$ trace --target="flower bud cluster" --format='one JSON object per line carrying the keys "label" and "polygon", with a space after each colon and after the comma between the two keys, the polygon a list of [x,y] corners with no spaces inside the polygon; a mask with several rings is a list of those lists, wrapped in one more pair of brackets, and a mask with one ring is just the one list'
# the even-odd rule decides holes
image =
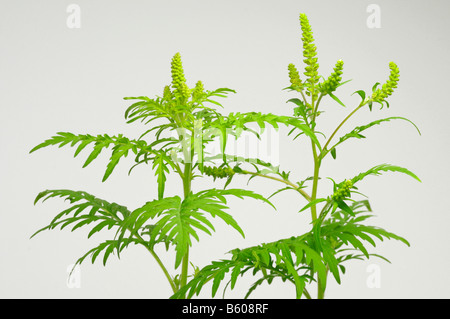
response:
{"label": "flower bud cluster", "polygon": [[350,197],[350,190],[353,186],[353,182],[350,180],[346,180],[346,181],[342,183],[332,196],[332,199],[336,201],[341,201],[346,198]]}
{"label": "flower bud cluster", "polygon": [[221,167],[212,167],[204,166],[204,173],[209,176],[213,176],[215,178],[224,178],[233,176],[235,173],[233,169],[229,167],[219,168]]}
{"label": "flower bud cluster", "polygon": [[301,91],[302,86],[302,82],[298,71],[294,64],[293,65],[292,63],[288,65],[289,75],[291,85],[293,89],[297,91]]}
{"label": "flower bud cluster", "polygon": [[342,76],[341,78],[344,63],[342,60],[338,60],[333,70],[333,72],[329,77],[329,78],[319,85],[320,87],[320,91],[327,94],[335,91],[340,83],[342,79]]}
{"label": "flower bud cluster", "polygon": [[303,52],[304,62],[306,65],[304,74],[308,77],[306,81],[310,84],[307,94],[311,94],[313,97],[313,99],[316,99],[318,94],[314,88],[317,84],[319,80],[318,69],[319,65],[317,62],[316,51],[316,47],[314,43],[313,33],[306,14],[301,13],[300,16],[300,23],[302,32]]}
{"label": "flower bud cluster", "polygon": [[181,57],[179,53],[176,53],[173,58],[171,63],[172,81],[172,85],[175,89],[176,92],[182,97],[186,99],[189,98],[190,93],[189,89],[186,84],[186,80],[184,75],[184,71],[182,66]]}
{"label": "flower bud cluster", "polygon": [[201,98],[205,94],[203,84],[201,81],[198,81],[196,84],[194,90],[193,88],[192,96],[194,100],[197,100]]}
{"label": "flower bud cluster", "polygon": [[173,96],[169,86],[168,85],[164,87],[163,96],[164,99],[168,101],[170,101],[171,100]]}
{"label": "flower bud cluster", "polygon": [[397,88],[397,86],[399,79],[399,69],[395,63],[394,62],[390,62],[389,64],[390,72],[389,80],[384,84],[383,84],[381,89],[378,89],[373,92],[372,96],[372,100],[380,103],[384,101],[388,96],[392,95],[394,87],[395,88]]}

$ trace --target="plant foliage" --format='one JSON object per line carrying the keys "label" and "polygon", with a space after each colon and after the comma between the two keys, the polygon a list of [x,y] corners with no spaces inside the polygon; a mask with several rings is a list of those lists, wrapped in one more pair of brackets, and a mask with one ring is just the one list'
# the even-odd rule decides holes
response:
{"label": "plant foliage", "polygon": [[[355,199],[351,197],[360,196],[367,197],[358,191],[356,185],[368,176],[376,176],[386,172],[397,172],[405,174],[420,182],[418,177],[408,169],[390,164],[380,164],[337,184],[332,177],[326,177],[333,182],[329,195],[325,197],[318,197],[318,182],[324,178],[320,176],[320,170],[323,160],[329,154],[336,160],[338,146],[351,139],[364,139],[362,133],[373,126],[394,120],[402,120],[410,123],[420,132],[415,124],[404,117],[394,116],[375,120],[366,125],[358,126],[332,143],[333,139],[345,122],[359,110],[366,106],[372,111],[374,103],[389,107],[387,100],[397,86],[399,79],[399,69],[394,62],[389,63],[390,73],[389,78],[385,84],[376,83],[372,88],[372,95],[368,95],[364,90],[359,90],[354,93],[361,97],[361,102],[340,122],[328,138],[317,130],[317,120],[323,112],[319,106],[328,97],[341,106],[347,107],[334,93],[338,88],[349,81],[342,81],[344,63],[341,59],[337,61],[332,73],[327,77],[319,76],[319,67],[312,29],[305,14],[300,14],[300,24],[302,33],[304,72],[304,79],[293,62],[288,65],[290,84],[286,89],[297,93],[300,97],[288,99],[294,106],[293,113],[306,127],[297,132],[294,139],[303,136],[311,141],[314,173],[300,182],[290,181],[290,172],[283,171],[269,163],[257,162],[252,171],[242,167],[246,160],[242,159],[234,170],[235,174],[249,174],[250,178],[261,177],[285,184],[271,196],[286,190],[295,190],[307,201],[298,212],[311,211],[311,230],[303,234],[247,248],[230,250],[230,259],[215,261],[201,269],[185,287],[173,296],[175,298],[182,294],[188,297],[198,295],[206,284],[212,281],[212,296],[215,296],[221,283],[227,282],[223,289],[234,288],[238,278],[250,273],[258,278],[249,288],[246,298],[263,283],[271,284],[275,277],[294,285],[296,298],[313,296],[308,290],[308,285],[315,284],[317,288],[317,298],[324,298],[329,273],[339,284],[345,271],[345,264],[351,260],[362,260],[375,257],[388,261],[385,257],[370,251],[380,241],[387,239],[397,240],[409,246],[408,241],[402,237],[379,227],[366,224],[373,215],[368,199]],[[319,141],[319,134],[326,139],[322,145]],[[223,165],[231,163],[226,157]],[[289,133],[290,136],[297,128],[293,128]],[[317,137],[312,139],[311,132]]]}
{"label": "plant foliage", "polygon": [[[402,120],[411,124],[420,132],[413,122],[403,117],[395,116],[378,119],[354,129],[337,139],[336,135],[347,120],[363,108],[373,111],[374,103],[390,108],[387,99],[398,85],[399,69],[394,62],[389,63],[390,77],[384,84],[374,83],[370,96],[363,90],[355,91],[362,100],[336,127],[329,137],[317,130],[319,117],[323,112],[321,107],[327,100],[346,107],[335,92],[348,81],[342,81],[344,61],[338,60],[329,76],[320,76],[317,52],[311,26],[305,13],[300,15],[304,69],[302,73],[293,63],[287,65],[290,84],[286,89],[298,95],[286,101],[293,106],[292,115],[278,115],[271,113],[251,112],[222,114],[219,110],[224,107],[219,100],[236,91],[227,88],[205,91],[202,81],[197,81],[193,87],[188,87],[179,53],[175,54],[171,62],[172,82],[164,87],[161,95],[154,98],[142,96],[124,98],[132,103],[125,111],[125,120],[129,123],[142,123],[145,129],[138,138],[104,134],[96,135],[61,132],[32,148],[30,153],[51,146],[75,148],[74,157],[89,149],[83,167],[89,166],[102,152],[108,151],[110,155],[101,181],[106,182],[122,159],[130,155],[134,160],[128,174],[138,165],[148,165],[154,173],[157,192],[153,199],[145,200],[143,205],[134,209],[101,199],[84,191],[62,190],[47,190],[38,194],[34,203],[56,197],[67,200],[70,206],[57,214],[48,225],[38,230],[32,237],[46,230],[70,227],[72,231],[81,228],[89,228],[88,238],[101,231],[111,231],[111,239],[101,242],[78,259],[76,264],[81,264],[89,257],[93,264],[101,255],[104,266],[112,253],[118,256],[131,244],[144,246],[161,268],[173,291],[172,298],[190,298],[199,295],[204,286],[211,284],[213,298],[223,283],[224,294],[228,287],[234,289],[239,278],[249,273],[258,278],[248,289],[245,299],[263,283],[271,284],[275,278],[293,285],[296,298],[312,298],[311,285],[317,286],[317,298],[324,298],[327,282],[331,277],[340,284],[348,261],[369,259],[375,257],[388,261],[385,257],[372,251],[378,242],[387,239],[397,240],[409,246],[406,239],[382,228],[366,223],[373,215],[368,199],[356,187],[368,176],[377,176],[385,172],[399,172],[421,181],[412,171],[396,165],[380,164],[341,182],[335,182],[332,176],[321,177],[320,169],[327,155],[337,160],[337,147],[349,140],[366,138],[363,134],[369,128],[394,120]],[[274,207],[269,200],[274,196],[287,190],[293,191],[301,196],[297,211],[303,214],[309,210],[311,217],[311,229],[305,233],[271,242],[229,251],[230,258],[211,262],[202,268],[194,266],[194,272],[189,274],[190,251],[201,234],[212,235],[215,231],[214,221],[220,220],[244,237],[244,232],[234,215],[229,212],[228,197],[257,200]],[[268,125],[278,129],[281,125],[286,126],[294,140],[304,137],[311,145],[314,171],[299,181],[291,181],[291,172],[260,158],[249,158],[236,154],[227,154],[226,147],[231,138],[239,138],[245,130],[259,138]],[[236,175],[247,175],[249,179],[260,178],[276,183],[282,183],[282,187],[269,196],[258,194],[250,190],[238,188],[228,188]],[[197,178],[210,178],[213,184],[218,180],[226,179],[223,189],[215,186],[199,190],[192,190],[192,181]],[[171,196],[166,195],[168,173],[179,176],[182,193]],[[170,269],[161,261],[154,248],[158,245],[163,245],[168,254],[174,254],[174,269]],[[324,197],[318,194],[318,182],[328,180],[332,182]],[[208,146],[219,144],[219,152],[213,152]]]}

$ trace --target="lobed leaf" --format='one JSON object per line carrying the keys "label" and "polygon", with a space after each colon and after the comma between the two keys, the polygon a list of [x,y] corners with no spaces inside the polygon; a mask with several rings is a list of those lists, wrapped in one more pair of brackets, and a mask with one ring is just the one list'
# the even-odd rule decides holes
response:
{"label": "lobed leaf", "polygon": [[370,175],[374,175],[376,176],[381,174],[381,172],[390,171],[395,172],[399,172],[410,176],[420,182],[422,181],[413,173],[407,169],[402,167],[388,164],[382,164],[374,167],[365,172],[361,173],[350,180],[354,183],[353,184],[361,180]]}

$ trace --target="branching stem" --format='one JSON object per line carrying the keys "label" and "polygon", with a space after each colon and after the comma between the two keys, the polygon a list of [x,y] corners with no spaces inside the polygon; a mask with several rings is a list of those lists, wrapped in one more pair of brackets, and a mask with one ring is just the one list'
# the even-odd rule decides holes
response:
{"label": "branching stem", "polygon": [[361,107],[365,105],[365,104],[366,103],[362,102],[343,120],[333,132],[330,137],[327,141],[322,150],[322,154],[321,152],[320,156],[321,160],[329,151],[327,148],[329,144],[338,131],[350,117],[358,111]]}
{"label": "branching stem", "polygon": [[311,201],[311,197],[302,189],[299,186],[288,180],[283,179],[272,176],[267,175],[255,172],[245,171],[247,170],[243,170],[239,173],[244,174],[252,175],[256,176],[270,179],[281,182],[285,184],[290,186],[297,191],[309,202]]}

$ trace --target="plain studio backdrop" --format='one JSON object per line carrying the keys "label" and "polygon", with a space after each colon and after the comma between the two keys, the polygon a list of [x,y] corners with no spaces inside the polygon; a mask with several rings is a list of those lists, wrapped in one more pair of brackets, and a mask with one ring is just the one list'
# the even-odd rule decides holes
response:
{"label": "plain studio backdrop", "polygon": [[[68,205],[58,198],[33,206],[35,196],[44,189],[84,190],[101,198],[135,209],[156,196],[156,181],[150,167],[141,166],[127,176],[134,158],[123,158],[107,182],[100,182],[110,153],[105,152],[86,169],[81,167],[88,153],[73,159],[74,149],[50,147],[29,155],[31,148],[60,131],[87,134],[122,134],[136,139],[145,128],[140,124],[125,124],[123,113],[130,103],[122,97],[161,95],[163,87],[170,82],[170,60],[177,51],[181,53],[188,86],[201,79],[208,90],[227,86],[237,91],[223,102],[225,112],[259,112],[292,115],[292,105],[285,103],[293,95],[281,89],[289,85],[287,66],[291,62],[303,69],[299,13],[306,13],[312,26],[320,64],[319,73],[327,77],[338,59],[345,61],[343,80],[353,79],[335,93],[347,106],[347,110],[329,98],[323,101],[318,125],[327,134],[359,101],[356,90],[370,91],[375,82],[385,83],[389,73],[388,62],[395,61],[400,69],[399,87],[389,99],[390,109],[361,110],[342,128],[340,136],[358,125],[389,116],[405,116],[419,126],[422,136],[406,121],[389,122],[369,129],[364,140],[349,140],[338,149],[337,159],[328,158],[323,162],[322,177],[330,176],[339,181],[382,163],[404,166],[422,178],[420,183],[403,174],[387,173],[380,177],[369,177],[359,184],[360,191],[369,196],[376,218],[371,222],[409,239],[411,248],[394,241],[381,241],[374,250],[391,260],[392,264],[376,259],[349,263],[340,286],[330,277],[326,298],[450,298],[449,208],[449,128],[450,108],[448,104],[450,5],[449,1],[364,1],[360,0],[284,1],[31,1],[1,0],[0,5],[0,137],[1,141],[0,174],[0,298],[166,298],[170,296],[170,288],[157,264],[143,248],[132,246],[118,259],[113,255],[104,268],[100,260],[93,265],[87,260],[68,282],[68,270],[80,256],[115,233],[101,233],[88,240],[86,231],[54,230],[29,238]],[[300,234],[309,230],[308,215],[297,212],[305,203],[295,193],[282,193],[272,199],[278,210],[251,199],[230,201],[230,211],[247,234],[245,239],[224,223],[215,220],[216,232],[212,237],[204,235],[191,249],[192,262],[199,267],[226,256],[227,251]],[[300,138],[294,142],[281,128],[277,156],[282,169],[292,171],[292,180],[300,180],[312,175],[310,145]],[[271,287],[265,284],[251,296],[259,298],[294,298],[294,287],[276,280]],[[232,186],[252,189],[266,196],[281,186],[267,180],[238,178]],[[246,276],[225,297],[242,298],[254,278]],[[180,193],[181,189],[174,176],[169,176],[167,194]],[[325,196],[330,193],[331,183],[324,178],[318,192]],[[212,178],[193,183],[197,190],[212,184]],[[173,254],[162,258],[172,268]],[[200,296],[211,297],[208,286]]]}

